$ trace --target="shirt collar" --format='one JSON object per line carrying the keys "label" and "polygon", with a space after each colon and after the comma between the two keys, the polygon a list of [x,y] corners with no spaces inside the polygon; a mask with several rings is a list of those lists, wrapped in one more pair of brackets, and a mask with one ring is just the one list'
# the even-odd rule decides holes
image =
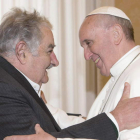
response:
{"label": "shirt collar", "polygon": [[136,56],[137,55],[140,53],[140,46],[139,45],[135,47],[128,52],[120,59],[114,64],[110,70],[111,76],[115,77],[116,76],[120,75],[131,62],[132,60],[133,62],[133,60]]}
{"label": "shirt collar", "polygon": [[31,85],[38,95],[40,98],[40,92],[41,94],[40,89],[40,85],[38,85],[38,84],[34,82],[25,75],[19,70],[18,70],[27,80]]}

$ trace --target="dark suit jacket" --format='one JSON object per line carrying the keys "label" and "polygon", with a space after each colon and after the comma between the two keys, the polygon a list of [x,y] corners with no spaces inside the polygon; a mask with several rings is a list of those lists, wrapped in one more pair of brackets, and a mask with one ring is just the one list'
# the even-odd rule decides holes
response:
{"label": "dark suit jacket", "polygon": [[117,138],[116,128],[109,118],[104,114],[99,115],[85,122],[65,129],[61,130],[48,109],[44,103],[38,96],[32,87],[22,74],[17,70],[8,62],[4,59],[5,58],[0,57],[0,140],[2,140],[5,136],[21,134],[31,134],[35,133],[34,127],[38,122],[44,130],[45,131],[51,134],[57,138],[67,138],[65,137],[74,138],[93,138],[107,140],[116,140]]}

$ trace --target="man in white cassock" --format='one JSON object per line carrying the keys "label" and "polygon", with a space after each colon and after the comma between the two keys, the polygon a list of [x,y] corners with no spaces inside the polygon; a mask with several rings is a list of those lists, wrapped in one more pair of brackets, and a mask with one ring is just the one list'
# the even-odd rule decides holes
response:
{"label": "man in white cassock", "polygon": [[[119,9],[112,7],[101,7],[91,12],[84,21],[80,29],[80,42],[84,49],[84,53],[86,60],[90,59],[95,62],[96,67],[99,68],[102,75],[108,76],[112,75],[110,79],[101,91],[99,95],[93,104],[88,115],[88,119],[99,114],[103,112],[109,112],[113,110],[116,106],[121,98],[124,85],[125,81],[126,82],[130,83],[131,87],[130,98],[140,96],[140,84],[139,86],[140,80],[140,46],[136,46],[134,40],[134,34],[132,24],[130,20],[124,12]],[[138,134],[140,134],[140,127],[130,130],[126,130],[119,133],[119,139],[123,140],[130,139],[134,139],[139,137]]]}

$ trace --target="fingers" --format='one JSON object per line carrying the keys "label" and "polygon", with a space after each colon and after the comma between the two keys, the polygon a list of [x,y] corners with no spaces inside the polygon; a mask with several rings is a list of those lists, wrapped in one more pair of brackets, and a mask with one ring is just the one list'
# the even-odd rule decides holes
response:
{"label": "fingers", "polygon": [[[129,106],[126,101],[128,101],[124,99],[129,99],[130,91],[130,84],[126,82],[125,81],[124,90],[122,96],[119,102],[118,101],[118,105],[116,107],[111,113],[115,118],[118,123],[120,131],[123,130],[124,130],[125,126],[125,122],[124,124],[126,118],[128,117],[124,117],[124,114],[123,114],[125,111],[129,111],[127,110],[129,109],[125,108]],[[125,113],[127,114],[129,112]]]}
{"label": "fingers", "polygon": [[24,135],[25,136],[9,136],[4,138],[4,140],[28,140],[28,136]]}
{"label": "fingers", "polygon": [[123,93],[121,98],[120,101],[124,100],[129,98],[130,94],[130,84],[126,82],[125,83]]}
{"label": "fingers", "polygon": [[41,136],[39,135],[35,135],[38,134],[40,134],[45,133],[43,129],[42,129],[38,123],[37,125],[36,123],[35,128],[36,133],[37,134],[29,135],[25,135],[17,136],[19,135],[15,136],[9,136],[4,138],[4,140],[38,140],[38,136]]}
{"label": "fingers", "polygon": [[36,134],[44,133],[44,131],[40,126],[39,124],[36,124],[35,127]]}

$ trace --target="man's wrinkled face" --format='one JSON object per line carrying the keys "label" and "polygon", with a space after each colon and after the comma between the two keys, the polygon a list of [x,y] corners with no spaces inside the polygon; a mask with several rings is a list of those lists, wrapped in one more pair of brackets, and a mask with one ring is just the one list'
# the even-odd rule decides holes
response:
{"label": "man's wrinkled face", "polygon": [[53,66],[58,66],[59,64],[59,63],[53,50],[55,46],[54,43],[53,35],[51,30],[50,29],[46,27],[42,27],[41,30],[43,34],[43,38],[39,47],[37,51],[38,51],[38,54],[35,56],[31,54],[30,53],[29,63],[30,67],[29,71],[31,80],[40,85],[43,83],[49,82],[48,81],[48,74],[46,70],[47,69]]}
{"label": "man's wrinkled face", "polygon": [[[100,69],[100,73],[103,75],[108,76],[110,75],[110,69],[113,65],[115,62],[113,55],[114,54],[113,50],[114,51],[112,46],[110,29],[106,29],[100,26],[97,26],[97,24],[96,17],[94,20],[93,16],[90,16],[86,18],[82,25],[80,29],[79,36],[81,45],[84,49],[84,56],[86,60],[90,60],[91,59],[94,63],[95,61],[96,67]],[[95,25],[96,23],[96,27]]]}

